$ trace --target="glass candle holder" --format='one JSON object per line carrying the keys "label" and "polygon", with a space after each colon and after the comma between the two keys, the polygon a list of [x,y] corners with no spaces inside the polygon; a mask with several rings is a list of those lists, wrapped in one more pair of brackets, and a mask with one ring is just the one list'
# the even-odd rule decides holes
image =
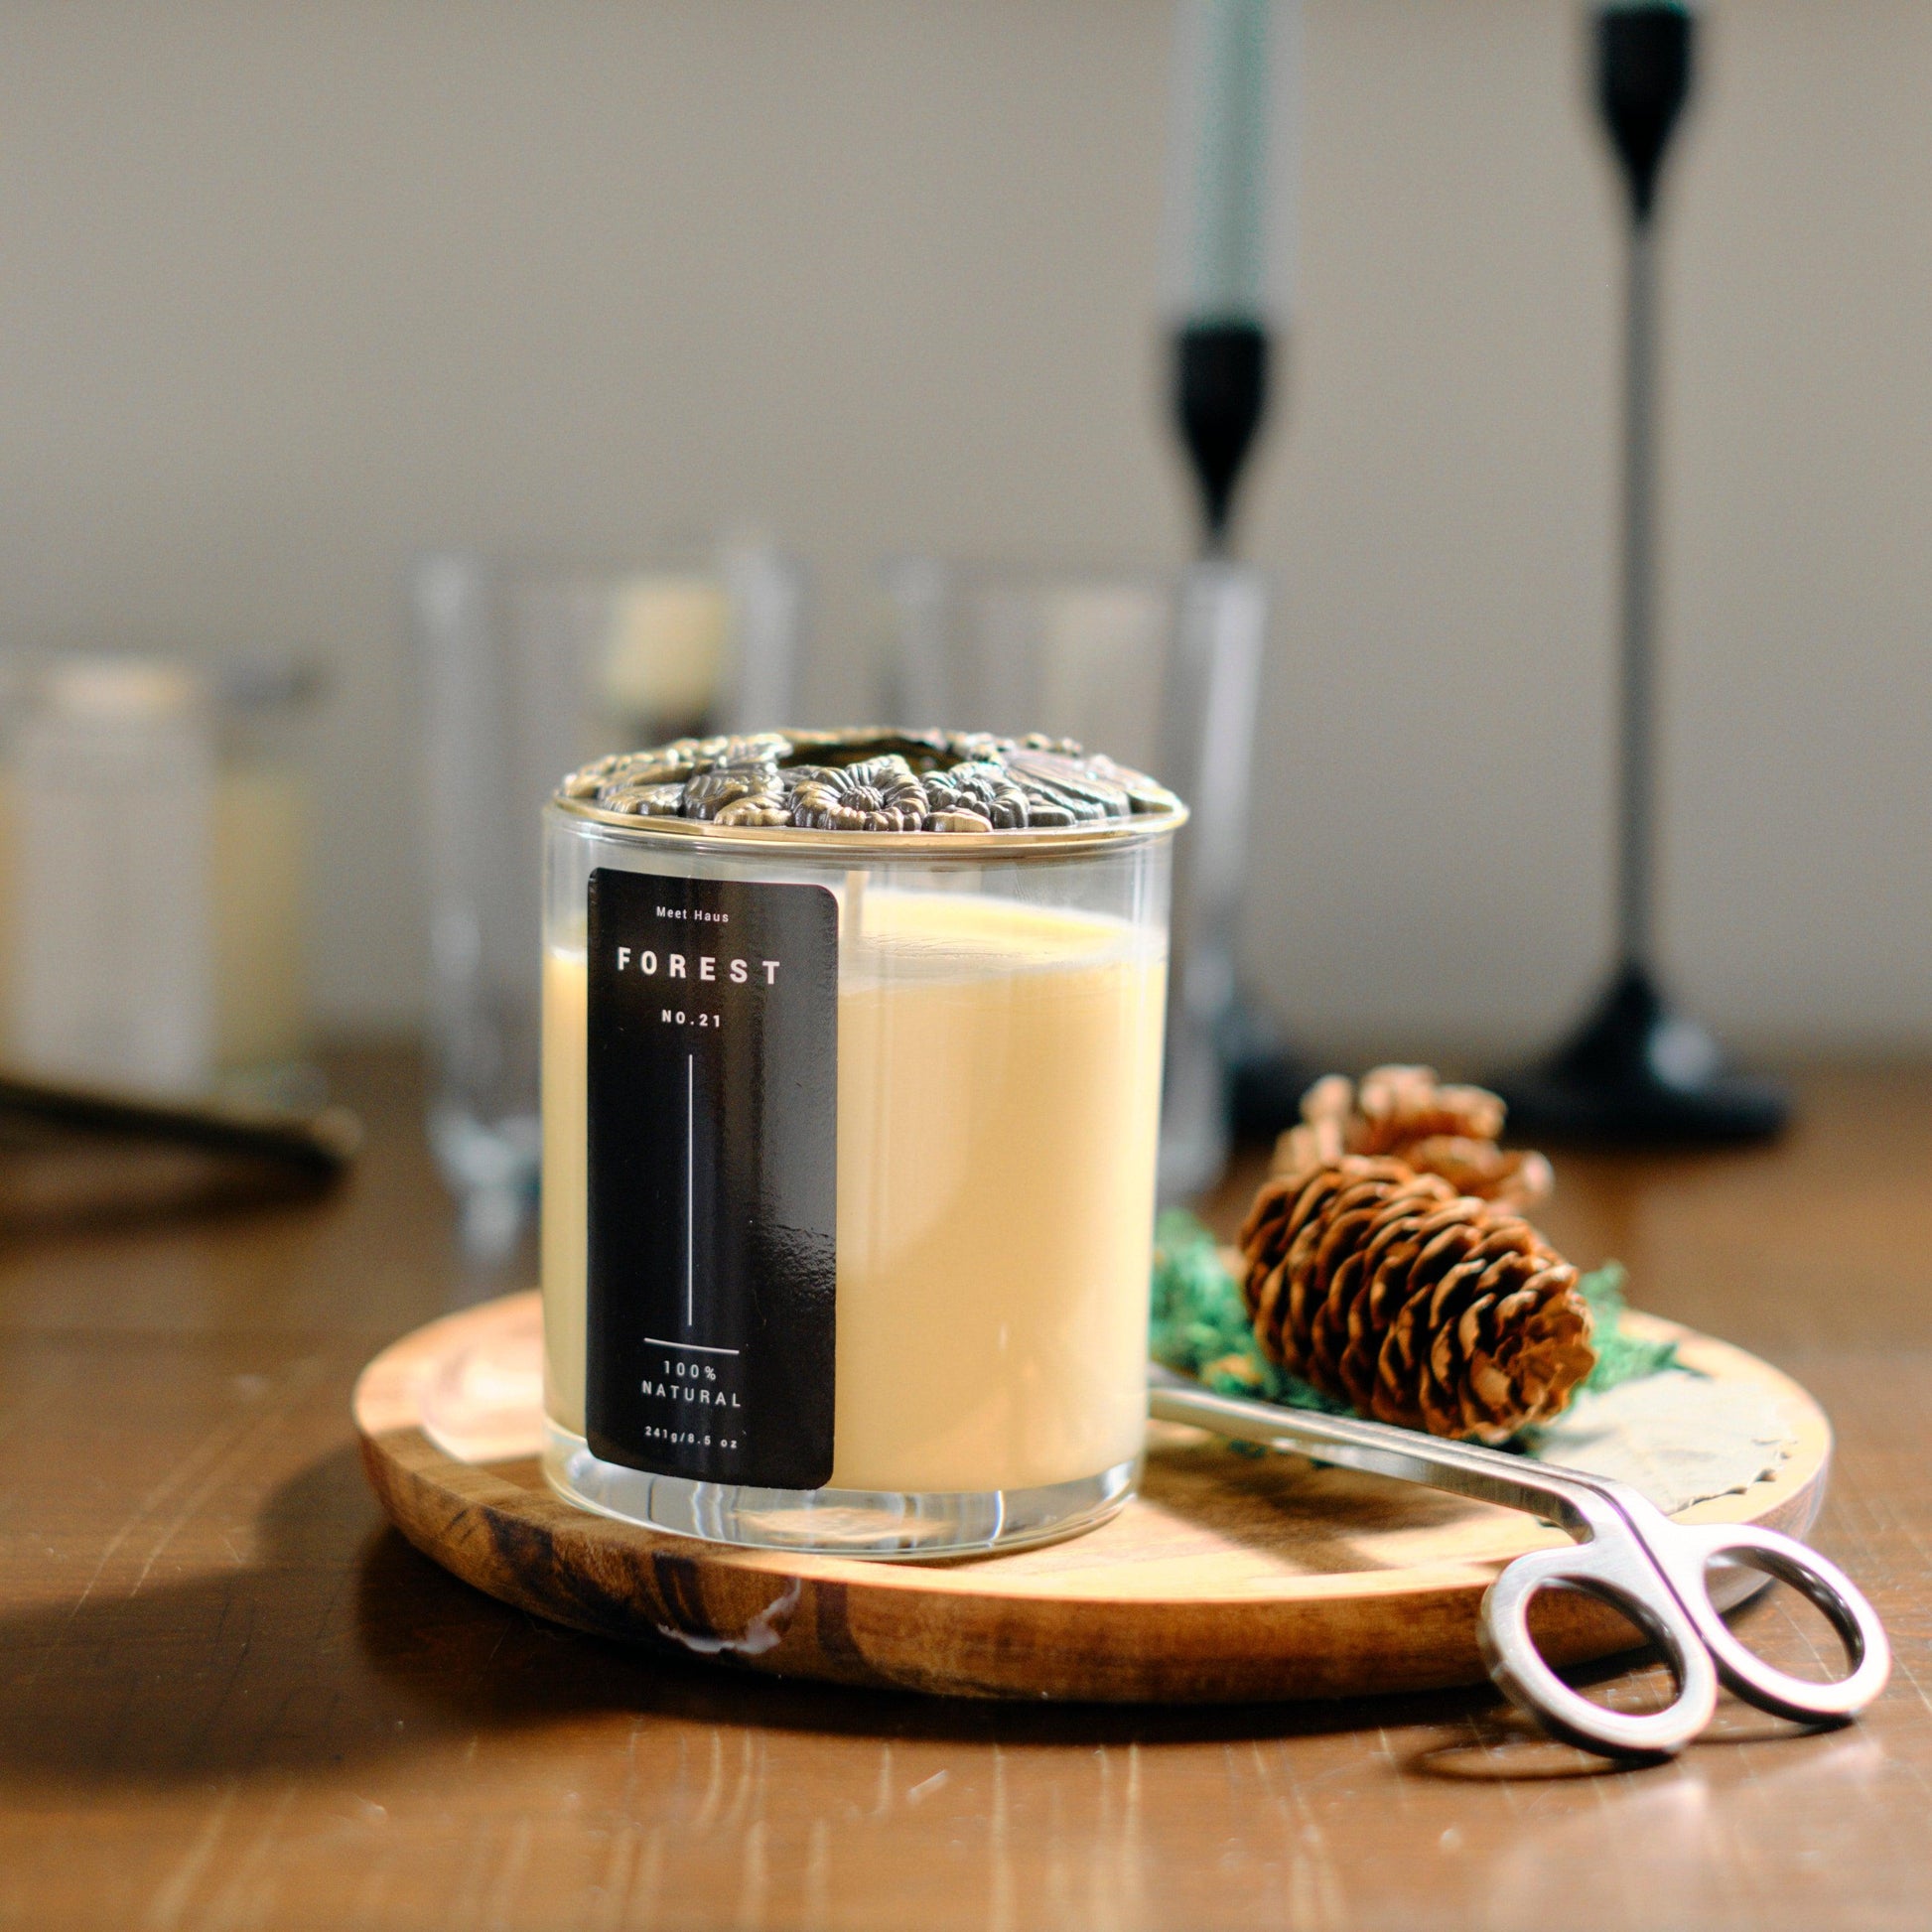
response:
{"label": "glass candle holder", "polygon": [[462,1239],[473,1259],[500,1263],[513,1251],[537,1199],[539,1160],[539,1016],[529,962],[537,943],[538,812],[561,772],[595,755],[683,732],[722,732],[786,709],[803,633],[804,572],[767,544],[730,543],[711,550],[599,562],[434,551],[417,558],[409,579],[425,786],[421,819],[429,897],[429,1140],[459,1204]]}
{"label": "glass candle holder", "polygon": [[819,734],[684,745],[588,768],[545,811],[542,1248],[547,1476],[571,1500],[615,1516],[716,1541],[874,1556],[933,1556],[1040,1541],[1100,1521],[1131,1493],[1143,1449],[1148,1279],[1159,1125],[1171,848],[1185,809],[1147,780],[1062,746],[924,734]]}
{"label": "glass candle holder", "polygon": [[1185,1201],[1212,1184],[1228,1163],[1236,1080],[1300,1088],[1301,1080],[1263,1045],[1273,1028],[1241,993],[1234,959],[1246,879],[1255,722],[1272,596],[1265,572],[1218,557],[1173,572],[945,561],[929,557],[897,559],[883,574],[894,608],[886,707],[902,715],[973,716],[999,732],[1031,726],[1107,746],[1118,758],[1165,772],[1188,799],[1191,826],[1175,870],[1160,1186],[1164,1199]]}

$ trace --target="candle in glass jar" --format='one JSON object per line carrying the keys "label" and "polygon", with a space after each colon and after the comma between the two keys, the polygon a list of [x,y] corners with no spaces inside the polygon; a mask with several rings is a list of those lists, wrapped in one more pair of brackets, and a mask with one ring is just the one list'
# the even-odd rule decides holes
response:
{"label": "candle in glass jar", "polygon": [[[833,1487],[872,1490],[1001,1490],[1069,1481],[1138,1455],[1144,1417],[1145,1302],[1158,1126],[1165,956],[1125,921],[974,897],[875,891],[847,896],[841,940],[838,1007],[837,1354]],[[583,952],[554,949],[545,956],[544,1283],[551,1414],[581,1431],[584,1405],[587,976]]]}
{"label": "candle in glass jar", "polygon": [[[877,1554],[993,1546],[1096,1518],[1127,1494],[1144,1438],[1147,1290],[1161,1080],[1168,837],[1183,814],[1165,792],[1101,762],[1041,766],[1117,808],[1077,818],[1042,795],[1034,829],[994,828],[972,800],[1017,819],[1028,807],[993,759],[964,758],[937,734],[925,783],[899,759],[855,762],[865,795],[894,797],[910,838],[787,822],[747,793],[765,821],[611,823],[607,805],[553,807],[544,981],[543,1273],[551,1480],[579,1501],[695,1534]],[[797,815],[829,813],[806,764],[777,778]]]}

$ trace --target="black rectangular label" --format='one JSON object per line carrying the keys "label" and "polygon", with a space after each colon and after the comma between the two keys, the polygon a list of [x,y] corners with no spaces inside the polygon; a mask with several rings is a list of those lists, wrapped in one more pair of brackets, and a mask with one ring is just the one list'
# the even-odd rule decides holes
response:
{"label": "black rectangular label", "polygon": [[810,1490],[828,1482],[833,1461],[838,972],[838,902],[824,887],[691,879],[601,869],[589,877],[588,1068],[589,1191],[587,1438],[597,1456],[645,1471],[755,1486]]}

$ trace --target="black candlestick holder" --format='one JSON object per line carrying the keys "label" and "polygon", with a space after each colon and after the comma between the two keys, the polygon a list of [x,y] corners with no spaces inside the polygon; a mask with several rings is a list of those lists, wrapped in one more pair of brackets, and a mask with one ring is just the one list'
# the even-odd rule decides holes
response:
{"label": "black candlestick holder", "polygon": [[1584,1027],[1547,1062],[1529,1073],[1499,1081],[1515,1129],[1533,1135],[1641,1145],[1737,1142],[1772,1136],[1788,1119],[1788,1098],[1777,1083],[1730,1072],[1708,1032],[1672,1010],[1654,971],[1655,726],[1655,627],[1656,197],[1663,161],[1694,81],[1696,22],[1682,4],[1604,6],[1594,15],[1595,98],[1623,172],[1628,211],[1623,432],[1617,913],[1618,967]]}
{"label": "black candlestick holder", "polygon": [[1240,319],[1189,324],[1178,331],[1174,341],[1174,397],[1176,417],[1200,498],[1204,551],[1210,556],[1226,554],[1235,490],[1266,413],[1270,356],[1269,334],[1258,321]]}

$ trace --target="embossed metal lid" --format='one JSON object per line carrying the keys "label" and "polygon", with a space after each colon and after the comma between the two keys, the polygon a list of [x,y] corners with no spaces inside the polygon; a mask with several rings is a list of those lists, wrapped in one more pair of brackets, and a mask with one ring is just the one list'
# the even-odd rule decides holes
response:
{"label": "embossed metal lid", "polygon": [[777,839],[788,845],[808,834],[898,845],[905,840],[1015,844],[1021,849],[1173,831],[1186,819],[1185,806],[1157,781],[1069,741],[1036,734],[1019,740],[978,733],[873,727],[680,740],[648,751],[605,757],[565,778],[555,797],[561,810],[635,830]]}

